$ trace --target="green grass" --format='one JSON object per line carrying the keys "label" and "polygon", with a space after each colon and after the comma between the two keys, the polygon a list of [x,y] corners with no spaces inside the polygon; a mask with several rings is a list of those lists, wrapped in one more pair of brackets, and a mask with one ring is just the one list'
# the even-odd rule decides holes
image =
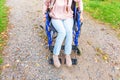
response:
{"label": "green grass", "polygon": [[97,19],[103,22],[111,24],[112,27],[116,29],[120,29],[120,1],[118,0],[83,0],[84,2],[84,9],[88,12],[89,12],[90,15],[96,19]]}
{"label": "green grass", "polygon": [[5,5],[6,0],[0,0],[0,63],[1,65],[3,61],[2,56],[2,52],[5,41],[3,37],[2,31],[3,33],[5,31],[8,24],[8,16],[7,18],[8,12],[7,14],[8,9]]}
{"label": "green grass", "polygon": [[3,59],[1,55],[0,56],[0,64],[3,63]]}
{"label": "green grass", "polygon": [[0,0],[0,33],[4,31],[6,28],[8,20],[7,17],[7,13],[8,9],[5,5],[6,0]]}

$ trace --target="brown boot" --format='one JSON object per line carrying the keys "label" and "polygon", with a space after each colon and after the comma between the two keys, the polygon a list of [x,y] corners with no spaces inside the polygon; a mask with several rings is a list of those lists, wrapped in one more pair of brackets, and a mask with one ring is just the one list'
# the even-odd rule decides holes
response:
{"label": "brown boot", "polygon": [[58,68],[61,66],[58,56],[59,55],[53,55],[53,58],[54,66]]}
{"label": "brown boot", "polygon": [[66,63],[68,67],[71,67],[72,65],[71,56],[70,55],[66,55]]}

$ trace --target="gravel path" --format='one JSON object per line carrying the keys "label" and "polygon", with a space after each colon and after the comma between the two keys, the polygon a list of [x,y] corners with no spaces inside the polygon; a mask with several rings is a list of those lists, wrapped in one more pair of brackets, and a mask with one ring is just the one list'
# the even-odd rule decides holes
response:
{"label": "gravel path", "polygon": [[42,4],[43,0],[7,0],[7,4],[10,8],[10,13],[9,20],[12,27],[9,32],[9,39],[6,47],[4,50],[4,54],[5,54],[4,58],[3,71],[1,75],[1,80],[120,80],[120,42],[115,35],[115,31],[110,29],[106,26],[95,21],[85,14],[84,17],[85,17],[84,24],[82,28],[81,36],[79,40],[80,47],[82,51],[82,55],[78,57],[78,65],[69,68],[65,65],[63,65],[58,69],[57,69],[53,66],[48,64],[48,60],[47,59],[49,52],[45,47],[44,41],[42,37],[39,37],[43,34],[38,25],[43,24],[42,19]]}

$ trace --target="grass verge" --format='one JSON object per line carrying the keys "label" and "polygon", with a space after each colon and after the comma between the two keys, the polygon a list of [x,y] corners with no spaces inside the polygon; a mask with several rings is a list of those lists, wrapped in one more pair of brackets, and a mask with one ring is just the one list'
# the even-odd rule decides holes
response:
{"label": "grass verge", "polygon": [[108,23],[112,26],[112,28],[119,30],[120,30],[120,1],[118,0],[83,0],[84,2],[84,7],[86,11],[90,13],[90,15],[96,19],[97,19],[103,22]]}
{"label": "grass verge", "polygon": [[5,42],[6,38],[6,31],[8,23],[8,16],[7,18],[8,14],[8,7],[5,5],[6,1],[7,0],[0,0],[0,66],[3,62],[2,53],[4,45],[5,47],[6,40]]}

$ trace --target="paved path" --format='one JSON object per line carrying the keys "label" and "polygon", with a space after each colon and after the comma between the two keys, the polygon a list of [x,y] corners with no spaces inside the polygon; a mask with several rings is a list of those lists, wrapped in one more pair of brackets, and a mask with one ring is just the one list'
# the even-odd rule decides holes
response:
{"label": "paved path", "polygon": [[120,80],[120,42],[117,38],[114,30],[109,29],[106,25],[98,23],[91,19],[88,15],[84,14],[84,18],[85,18],[83,27],[82,28],[81,36],[79,40],[79,47],[82,51],[82,55],[78,58],[78,65],[73,67],[69,68],[65,65],[63,65],[58,69],[51,65],[49,65],[47,59],[49,52],[45,47],[44,41],[43,37],[39,37],[44,34],[40,28],[39,27],[40,23],[41,24],[43,25],[42,18],[42,6],[43,0],[7,0],[7,5],[10,7],[10,11],[9,20],[12,27],[9,32],[9,39],[6,47],[4,50],[4,54],[5,54],[4,58],[3,71],[1,75],[1,80]]}

